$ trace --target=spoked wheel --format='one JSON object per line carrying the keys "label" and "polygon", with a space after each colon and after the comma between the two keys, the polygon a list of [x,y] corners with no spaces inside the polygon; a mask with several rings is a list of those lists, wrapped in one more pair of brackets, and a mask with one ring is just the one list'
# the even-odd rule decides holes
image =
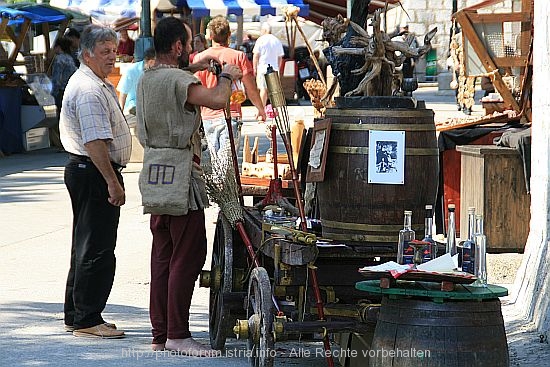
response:
{"label": "spoked wheel", "polygon": [[230,311],[224,303],[224,294],[231,292],[233,278],[233,232],[230,224],[223,214],[220,214],[217,222],[213,248],[211,267],[211,279],[209,303],[209,326],[210,344],[213,349],[220,350],[224,347],[228,334],[232,327],[233,319],[230,315]]}
{"label": "spoked wheel", "polygon": [[249,331],[248,342],[249,359],[252,367],[272,367],[274,362],[275,349],[274,348],[273,323],[274,319],[272,310],[273,306],[271,292],[271,286],[267,272],[263,267],[253,269],[251,275],[248,289],[247,306],[247,314]]}

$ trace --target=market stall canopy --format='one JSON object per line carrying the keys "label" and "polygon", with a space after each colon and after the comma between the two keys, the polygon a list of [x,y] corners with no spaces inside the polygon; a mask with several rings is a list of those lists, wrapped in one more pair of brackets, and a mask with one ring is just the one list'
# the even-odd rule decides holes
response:
{"label": "market stall canopy", "polygon": [[107,25],[113,24],[118,18],[133,18],[140,15],[141,9],[141,0],[51,0],[50,5],[60,8],[79,12],[91,16],[96,22]]}
{"label": "market stall canopy", "polygon": [[8,18],[8,25],[23,24],[27,18],[32,24],[49,23],[60,23],[69,18],[65,13],[45,5],[33,5],[27,4],[23,5],[19,4],[11,4],[13,5],[0,6],[0,14],[2,18]]}
{"label": "market stall canopy", "polygon": [[64,32],[71,18],[71,16],[60,10],[47,5],[37,4],[10,4],[12,5],[0,6],[0,38],[7,36],[15,46],[10,50],[9,55],[2,45],[0,48],[0,59],[0,66],[7,67],[9,71],[13,66],[29,29],[34,24],[41,24],[44,26],[36,27],[34,36],[44,34],[46,52],[47,56],[46,65],[48,67],[53,57],[53,51],[50,47],[50,31],[57,30],[59,34]]}
{"label": "market stall canopy", "polygon": [[[310,7],[301,0],[171,0],[170,2],[173,8],[188,8],[192,10],[193,17],[198,18],[208,16],[233,14],[239,16],[241,15],[246,16],[279,15],[283,13],[283,7],[290,5],[297,6],[300,10],[299,16],[308,16]],[[61,8],[75,10],[91,16],[95,20],[103,24],[111,24],[116,20],[123,17],[130,18],[139,17],[141,12],[141,0],[51,0],[50,5]],[[159,7],[166,8],[166,0],[151,0],[151,10]]]}
{"label": "market stall canopy", "polygon": [[237,16],[241,16],[250,17],[268,15],[283,15],[283,8],[290,5],[298,7],[300,11],[298,15],[306,17],[309,13],[309,6],[301,0],[211,0],[173,0],[172,2],[175,6],[180,7],[188,6],[192,11],[193,17],[198,18],[207,16],[224,15],[233,14]]}
{"label": "market stall canopy", "polygon": [[[308,0],[310,10],[308,18],[316,23],[320,24],[326,17],[335,17],[339,14],[346,18],[347,14],[348,0]],[[400,5],[400,0],[370,0],[368,7],[368,12],[372,13],[378,9],[385,8],[391,9]]]}
{"label": "market stall canopy", "polygon": [[[7,9],[13,13],[12,17],[17,11],[27,13],[26,17],[30,19],[32,24],[49,23],[54,29],[56,24],[61,24],[64,20],[68,20],[73,25],[78,25],[83,26],[90,23],[91,21],[90,17],[77,11],[73,11],[69,9],[64,9],[45,4],[25,3],[15,3],[13,4],[1,4],[0,7]],[[16,19],[15,18],[10,21],[9,25],[23,23],[24,14]],[[40,30],[38,30],[38,34],[40,34]],[[7,11],[5,16],[8,16]]]}

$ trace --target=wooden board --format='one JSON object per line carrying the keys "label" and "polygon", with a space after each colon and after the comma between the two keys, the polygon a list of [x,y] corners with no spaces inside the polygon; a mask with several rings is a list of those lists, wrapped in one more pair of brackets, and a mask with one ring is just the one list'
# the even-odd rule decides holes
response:
{"label": "wooden board", "polygon": [[[457,284],[472,284],[477,278],[470,274],[461,272],[451,273],[437,273],[413,270],[400,275],[397,279],[400,280],[414,281],[431,282],[449,282]],[[383,272],[363,271],[359,270],[360,274],[369,280],[375,280],[383,278],[394,278],[389,271]]]}

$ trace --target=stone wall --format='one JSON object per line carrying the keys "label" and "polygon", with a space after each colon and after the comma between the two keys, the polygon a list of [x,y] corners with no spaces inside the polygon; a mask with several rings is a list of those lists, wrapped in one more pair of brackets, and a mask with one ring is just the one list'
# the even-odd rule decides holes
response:
{"label": "stone wall", "polygon": [[[423,44],[424,34],[436,26],[439,30],[431,43],[437,52],[437,68],[439,73],[447,71],[447,60],[449,56],[449,43],[451,34],[452,22],[452,10],[453,0],[401,0],[404,10],[399,7],[393,9],[388,12],[387,19],[387,28],[388,32],[398,29],[400,26],[409,25],[409,31],[415,33],[420,44]],[[494,12],[508,12],[514,9],[520,10],[520,0],[504,0],[503,2],[483,11]],[[424,57],[418,61],[416,70],[418,79],[425,82],[426,61]],[[468,6],[478,4],[481,0],[458,0],[457,3],[458,10]]]}

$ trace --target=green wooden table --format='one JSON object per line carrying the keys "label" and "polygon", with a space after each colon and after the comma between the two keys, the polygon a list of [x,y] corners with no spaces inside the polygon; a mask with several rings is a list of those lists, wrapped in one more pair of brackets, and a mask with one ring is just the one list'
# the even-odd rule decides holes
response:
{"label": "green wooden table", "polygon": [[389,288],[380,288],[380,280],[367,280],[365,281],[357,282],[355,288],[372,294],[378,294],[385,295],[392,299],[404,297],[424,297],[432,299],[432,302],[441,303],[447,300],[476,300],[480,301],[494,299],[508,295],[508,290],[504,287],[493,285],[487,285],[487,287],[478,287],[467,285],[456,284],[454,291],[441,291],[439,283],[432,282],[408,281],[397,281],[395,285]]}

